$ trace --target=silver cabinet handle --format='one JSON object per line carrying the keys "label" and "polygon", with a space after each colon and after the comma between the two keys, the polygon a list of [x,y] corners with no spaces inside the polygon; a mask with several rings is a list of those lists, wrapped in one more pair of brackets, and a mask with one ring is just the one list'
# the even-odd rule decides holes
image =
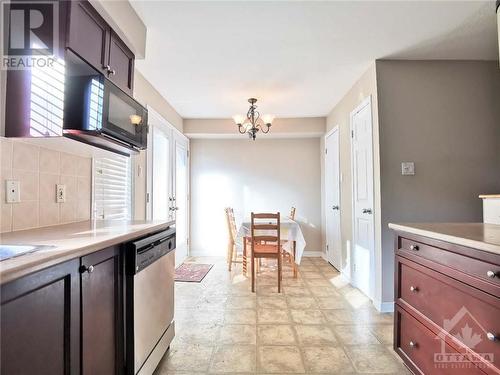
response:
{"label": "silver cabinet handle", "polygon": [[490,332],[488,332],[487,335],[488,340],[493,341],[497,341],[499,338],[494,334]]}
{"label": "silver cabinet handle", "polygon": [[364,209],[362,209],[362,213],[371,214],[372,214],[372,209],[366,208]]}
{"label": "silver cabinet handle", "polygon": [[116,73],[116,71],[114,69],[110,69],[109,72],[110,75],[115,75]]}
{"label": "silver cabinet handle", "polygon": [[416,342],[411,341],[410,340],[409,345],[411,348],[416,348],[418,346]]}
{"label": "silver cabinet handle", "polygon": [[417,251],[419,250],[419,246],[417,245],[410,245],[410,250]]}
{"label": "silver cabinet handle", "polygon": [[332,205],[332,210],[339,210],[339,206],[338,205],[334,205],[333,207]]}
{"label": "silver cabinet handle", "polygon": [[419,291],[418,287],[412,286],[410,286],[410,290],[411,292],[415,292],[415,293]]}
{"label": "silver cabinet handle", "polygon": [[84,273],[86,272],[91,273],[94,271],[94,267],[93,265],[87,266],[89,267],[82,265],[80,268],[80,273]]}
{"label": "silver cabinet handle", "polygon": [[109,72],[111,69],[112,68],[108,65],[104,65],[106,66],[103,66],[103,69],[107,71],[109,74]]}
{"label": "silver cabinet handle", "polygon": [[489,270],[490,271],[486,271],[488,272],[486,273],[489,278],[493,278],[497,277],[497,273],[493,271]]}

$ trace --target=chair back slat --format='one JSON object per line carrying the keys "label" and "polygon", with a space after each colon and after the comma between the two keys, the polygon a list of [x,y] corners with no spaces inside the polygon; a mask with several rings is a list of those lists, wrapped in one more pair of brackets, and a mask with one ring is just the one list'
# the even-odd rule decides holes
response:
{"label": "chair back slat", "polygon": [[257,230],[274,230],[278,229],[278,226],[274,224],[254,224],[254,229]]}
{"label": "chair back slat", "polygon": [[279,213],[252,213],[253,217],[256,219],[279,219]]}
{"label": "chair back slat", "polygon": [[266,235],[255,235],[252,237],[254,242],[277,242],[278,240],[278,236]]}
{"label": "chair back slat", "polygon": [[228,231],[232,241],[236,241],[237,231],[236,223],[235,221],[234,212],[233,208],[229,207],[228,206],[225,210],[228,227]]}
{"label": "chair back slat", "polygon": [[280,213],[253,213],[252,211],[251,218],[251,234],[252,246],[256,243],[266,242],[270,242],[278,246],[280,241]]}

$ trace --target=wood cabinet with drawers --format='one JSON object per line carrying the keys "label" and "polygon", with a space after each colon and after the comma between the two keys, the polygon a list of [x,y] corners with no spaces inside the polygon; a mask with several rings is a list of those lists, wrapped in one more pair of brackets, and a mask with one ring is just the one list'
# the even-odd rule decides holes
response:
{"label": "wood cabinet with drawers", "polygon": [[395,239],[395,331],[394,349],[414,374],[500,374],[500,253],[482,250],[408,232],[397,229]]}

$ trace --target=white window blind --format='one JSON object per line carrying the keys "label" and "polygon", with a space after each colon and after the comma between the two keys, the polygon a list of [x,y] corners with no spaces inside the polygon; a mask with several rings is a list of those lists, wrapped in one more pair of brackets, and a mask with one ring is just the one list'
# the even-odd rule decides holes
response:
{"label": "white window blind", "polygon": [[132,188],[131,161],[129,157],[117,155],[109,157],[96,157],[94,160],[94,210],[96,219],[115,220],[129,220],[132,216]]}

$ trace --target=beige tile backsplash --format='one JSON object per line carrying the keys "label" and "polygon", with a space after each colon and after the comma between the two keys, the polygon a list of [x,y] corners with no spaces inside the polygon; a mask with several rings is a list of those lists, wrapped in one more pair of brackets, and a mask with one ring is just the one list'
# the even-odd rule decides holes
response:
{"label": "beige tile backsplash", "polygon": [[[15,140],[0,138],[0,232],[6,232],[86,220],[91,217],[91,158],[56,151]],[[5,182],[8,178],[20,181],[21,203],[6,203],[5,194]],[[56,203],[56,184],[62,184],[66,186],[66,203]]]}

